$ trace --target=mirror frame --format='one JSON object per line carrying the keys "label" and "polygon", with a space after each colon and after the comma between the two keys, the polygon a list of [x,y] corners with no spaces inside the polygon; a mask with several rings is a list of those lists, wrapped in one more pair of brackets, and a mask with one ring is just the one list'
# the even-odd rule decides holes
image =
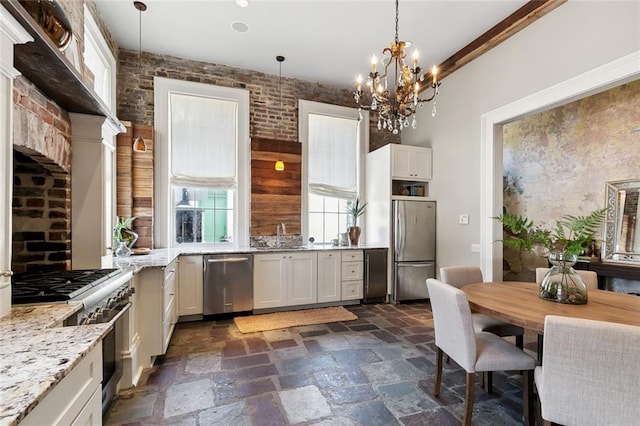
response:
{"label": "mirror frame", "polygon": [[618,191],[629,189],[640,189],[640,179],[606,182],[606,206],[608,209],[606,215],[604,227],[604,244],[602,250],[602,261],[640,263],[640,253],[625,253],[616,252],[615,249],[619,232],[616,227],[618,212],[620,207],[618,204]]}

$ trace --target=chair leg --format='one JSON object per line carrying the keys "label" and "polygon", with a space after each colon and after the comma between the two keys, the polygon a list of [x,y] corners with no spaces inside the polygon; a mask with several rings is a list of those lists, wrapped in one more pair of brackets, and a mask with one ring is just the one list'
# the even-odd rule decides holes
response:
{"label": "chair leg", "polygon": [[534,396],[533,389],[533,370],[527,370],[523,372],[523,416],[524,424],[530,426],[535,426]]}
{"label": "chair leg", "polygon": [[440,392],[442,376],[443,360],[443,351],[437,346],[436,361],[436,370],[434,387],[433,392],[433,396],[438,396]]}
{"label": "chair leg", "polygon": [[485,390],[488,394],[492,394],[492,388],[493,376],[491,371],[487,371],[482,373],[483,381],[483,386]]}
{"label": "chair leg", "polygon": [[517,347],[522,350],[524,345],[524,335],[517,335],[519,336],[515,336],[515,342]]}
{"label": "chair leg", "polygon": [[472,417],[474,400],[475,377],[475,373],[466,373],[466,383],[465,406],[465,412],[463,420],[463,426],[470,426]]}

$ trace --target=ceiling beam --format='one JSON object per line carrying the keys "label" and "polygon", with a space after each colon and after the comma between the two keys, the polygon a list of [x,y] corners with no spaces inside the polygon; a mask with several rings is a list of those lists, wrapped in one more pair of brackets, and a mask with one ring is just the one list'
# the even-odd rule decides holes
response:
{"label": "ceiling beam", "polygon": [[[466,46],[444,61],[438,67],[438,79],[441,80],[499,44],[553,10],[566,2],[568,0],[531,0],[513,13],[477,38]],[[421,91],[431,87],[428,85],[424,85]],[[432,78],[430,71],[428,82]]]}

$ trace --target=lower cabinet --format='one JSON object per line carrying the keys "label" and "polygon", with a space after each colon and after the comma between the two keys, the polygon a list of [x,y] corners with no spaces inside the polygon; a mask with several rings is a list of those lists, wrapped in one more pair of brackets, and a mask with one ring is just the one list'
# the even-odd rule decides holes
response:
{"label": "lower cabinet", "polygon": [[254,255],[254,309],[263,309],[312,304],[357,300],[363,298],[363,265],[364,257],[363,250],[329,250],[314,252],[285,252]]}
{"label": "lower cabinet", "polygon": [[165,354],[177,320],[177,305],[176,301],[177,285],[177,261],[175,260],[163,268],[152,268],[141,270],[139,282],[139,325],[143,352],[144,352],[143,364],[146,368],[152,364],[152,357]]}
{"label": "lower cabinet", "polygon": [[281,252],[280,253],[254,255],[254,309],[261,309],[300,305],[317,303],[317,274],[318,258],[316,252]]}
{"label": "lower cabinet", "polygon": [[102,344],[100,342],[69,372],[25,418],[20,425],[83,425],[98,426],[102,424],[102,392],[101,388],[102,376]]}
{"label": "lower cabinet", "polygon": [[342,296],[341,273],[341,251],[331,251],[327,252],[318,252],[318,303],[341,301]]}
{"label": "lower cabinet", "polygon": [[190,255],[188,256],[180,256],[178,262],[178,314],[180,317],[192,315],[203,315],[203,259],[201,255]]}
{"label": "lower cabinet", "polygon": [[341,300],[348,300],[363,299],[364,270],[363,266],[364,256],[363,250],[349,250],[342,252],[342,266],[341,270],[342,288],[342,295]]}

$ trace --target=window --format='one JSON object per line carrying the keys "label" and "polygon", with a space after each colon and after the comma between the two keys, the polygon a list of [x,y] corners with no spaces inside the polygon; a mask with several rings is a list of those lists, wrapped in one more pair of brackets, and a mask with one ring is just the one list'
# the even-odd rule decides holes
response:
{"label": "window", "polygon": [[94,82],[93,89],[98,96],[103,100],[106,106],[113,110],[114,108],[116,96],[116,61],[112,53],[90,11],[85,6],[84,11],[85,20],[84,33],[84,51],[83,55],[85,64],[94,75]]}
{"label": "window", "polygon": [[365,156],[368,151],[368,112],[362,111],[360,116],[357,109],[300,100],[299,127],[300,138],[303,145],[303,231],[305,238],[314,237],[317,243],[329,243],[341,232],[346,232],[351,219],[345,212],[346,203],[359,195],[364,201],[364,168]]}
{"label": "window", "polygon": [[155,88],[155,122],[157,133],[156,150],[158,154],[156,173],[156,247],[171,247],[189,245],[248,245],[249,150],[248,123],[248,91],[156,77],[154,82]]}

